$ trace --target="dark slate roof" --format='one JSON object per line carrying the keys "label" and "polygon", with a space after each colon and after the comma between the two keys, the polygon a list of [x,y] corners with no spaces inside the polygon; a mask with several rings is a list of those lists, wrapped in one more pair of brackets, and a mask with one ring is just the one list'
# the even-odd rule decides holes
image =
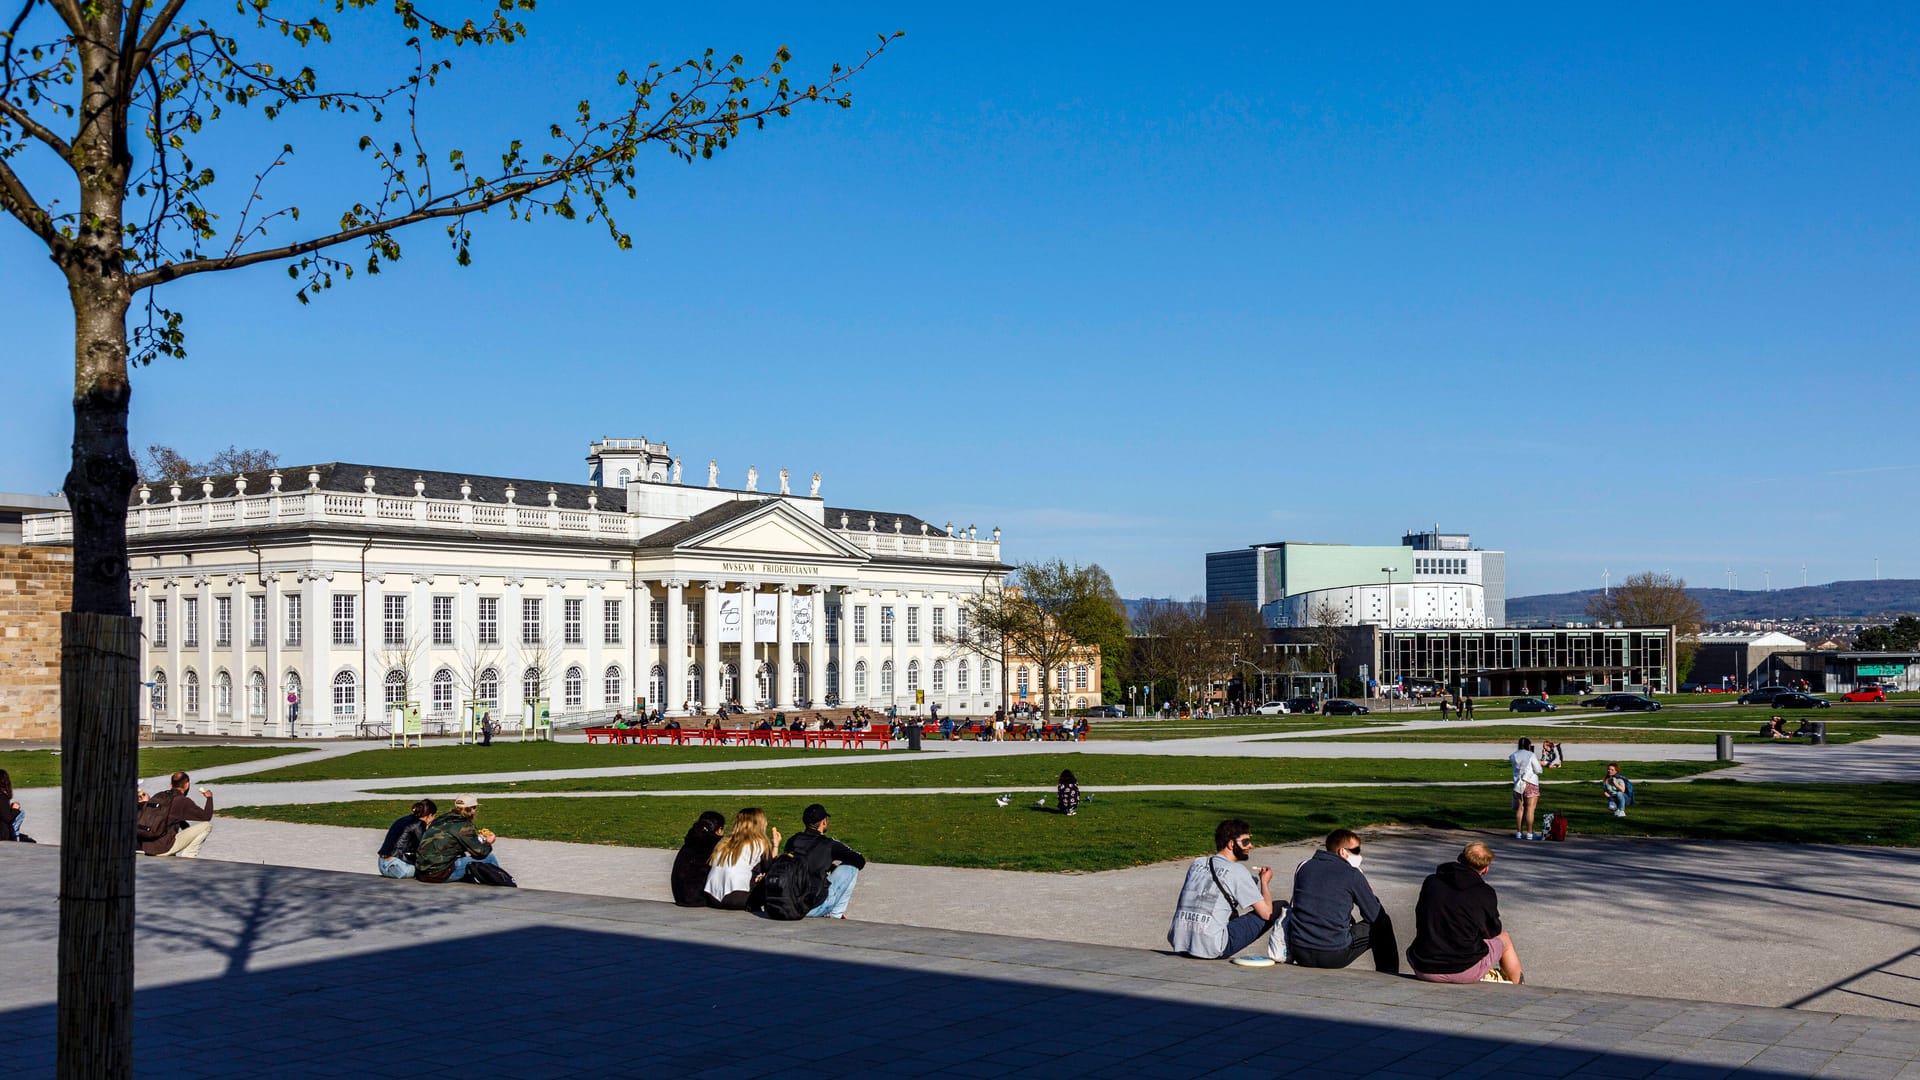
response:
{"label": "dark slate roof", "polygon": [[899,536],[919,536],[921,524],[927,524],[927,535],[945,535],[944,526],[934,525],[912,515],[902,513],[834,507],[826,507],[825,512],[825,523],[829,529],[840,530],[841,515],[846,515],[848,531],[866,532],[868,517],[873,518],[875,523],[872,531],[881,534],[893,534],[895,520],[901,522]]}
{"label": "dark slate roof", "polygon": [[[415,478],[425,481],[424,496],[430,499],[461,500],[460,485],[464,479],[472,485],[471,501],[492,504],[506,504],[505,487],[515,487],[515,506],[547,506],[547,491],[557,492],[557,506],[566,510],[586,510],[588,494],[597,494],[600,511],[625,512],[626,492],[619,488],[526,479],[467,475],[448,472],[335,462],[322,464],[281,467],[282,494],[308,490],[307,474],[318,471],[321,491],[364,493],[364,477],[370,472],[375,476],[375,494],[396,498],[413,498]],[[249,496],[270,492],[268,472],[212,476],[214,498],[228,498],[236,494],[235,475],[246,475]],[[205,476],[182,481],[182,503],[204,499],[202,486]],[[153,505],[172,502],[167,481],[149,483]],[[130,497],[130,505],[139,505],[138,489]]]}
{"label": "dark slate roof", "polygon": [[765,506],[764,500],[749,501],[733,501],[709,509],[689,519],[656,532],[646,537],[643,544],[647,548],[671,548],[709,530],[743,517]]}

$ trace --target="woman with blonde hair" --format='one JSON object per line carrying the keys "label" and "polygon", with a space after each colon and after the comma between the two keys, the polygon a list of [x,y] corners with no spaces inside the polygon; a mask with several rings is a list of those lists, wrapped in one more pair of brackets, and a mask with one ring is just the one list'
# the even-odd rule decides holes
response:
{"label": "woman with blonde hair", "polygon": [[707,906],[727,910],[748,910],[764,877],[766,866],[778,850],[782,838],[777,828],[771,828],[762,808],[750,807],[738,811],[731,826],[714,847],[705,888]]}

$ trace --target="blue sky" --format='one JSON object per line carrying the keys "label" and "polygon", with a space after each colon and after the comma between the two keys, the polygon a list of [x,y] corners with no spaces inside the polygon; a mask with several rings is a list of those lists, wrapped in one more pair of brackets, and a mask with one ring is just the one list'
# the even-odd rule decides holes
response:
{"label": "blue sky", "polygon": [[[643,155],[640,200],[617,208],[637,247],[620,253],[596,225],[482,221],[471,268],[456,267],[435,231],[409,236],[403,262],[300,306],[279,270],[213,275],[167,287],[188,318],[191,356],[137,374],[132,437],[203,456],[229,444],[272,448],[289,464],[328,459],[579,480],[592,437],[645,434],[737,484],[749,466],[823,472],[829,501],[1005,529],[1009,559],[1061,556],[1105,565],[1127,596],[1201,592],[1203,552],[1279,539],[1392,544],[1404,530],[1436,524],[1507,552],[1511,594],[1583,588],[1645,568],[1743,588],[1873,576],[1919,578],[1915,351],[1920,321],[1920,9],[1896,4],[1818,10],[1784,5],[1408,8],[1170,15],[1169,9],[1060,4],[927,13],[853,5],[732,5],[709,13],[547,0],[523,43],[461,61],[430,102],[426,127],[481,158],[610,89],[612,71],[712,47],[759,57],[786,42],[803,79],[895,28],[908,34],[857,81],[853,110],[809,109],[697,166]],[[0,435],[0,490],[43,492],[61,484],[70,440],[71,333],[61,281],[17,226],[0,221],[0,356],[10,393]],[[320,224],[369,187],[352,142],[364,125],[304,120],[222,133],[205,151],[237,200],[264,159],[248,140],[292,141],[300,153],[267,190]],[[345,16],[341,44],[313,58],[323,73],[380,70],[392,53]]]}

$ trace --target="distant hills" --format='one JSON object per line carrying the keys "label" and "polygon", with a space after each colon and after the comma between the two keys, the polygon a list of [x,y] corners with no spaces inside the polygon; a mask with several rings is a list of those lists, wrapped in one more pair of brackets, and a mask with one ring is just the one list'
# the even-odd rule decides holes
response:
{"label": "distant hills", "polygon": [[[1688,594],[1701,604],[1708,622],[1743,620],[1771,621],[1881,619],[1899,614],[1920,612],[1920,579],[1885,579],[1881,580],[1840,581],[1822,585],[1770,590],[1734,590],[1719,588],[1688,588]],[[1512,597],[1506,601],[1507,621],[1513,624],[1542,624],[1585,620],[1588,601],[1602,590],[1584,590],[1573,592]]]}

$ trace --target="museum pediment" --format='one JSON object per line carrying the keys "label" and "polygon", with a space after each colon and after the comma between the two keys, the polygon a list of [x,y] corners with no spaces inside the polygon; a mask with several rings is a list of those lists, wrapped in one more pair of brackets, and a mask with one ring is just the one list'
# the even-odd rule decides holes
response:
{"label": "museum pediment", "polygon": [[867,554],[812,520],[777,503],[768,503],[751,512],[685,539],[674,545],[675,552],[724,556],[778,557],[784,559],[830,560],[836,562],[868,560]]}

